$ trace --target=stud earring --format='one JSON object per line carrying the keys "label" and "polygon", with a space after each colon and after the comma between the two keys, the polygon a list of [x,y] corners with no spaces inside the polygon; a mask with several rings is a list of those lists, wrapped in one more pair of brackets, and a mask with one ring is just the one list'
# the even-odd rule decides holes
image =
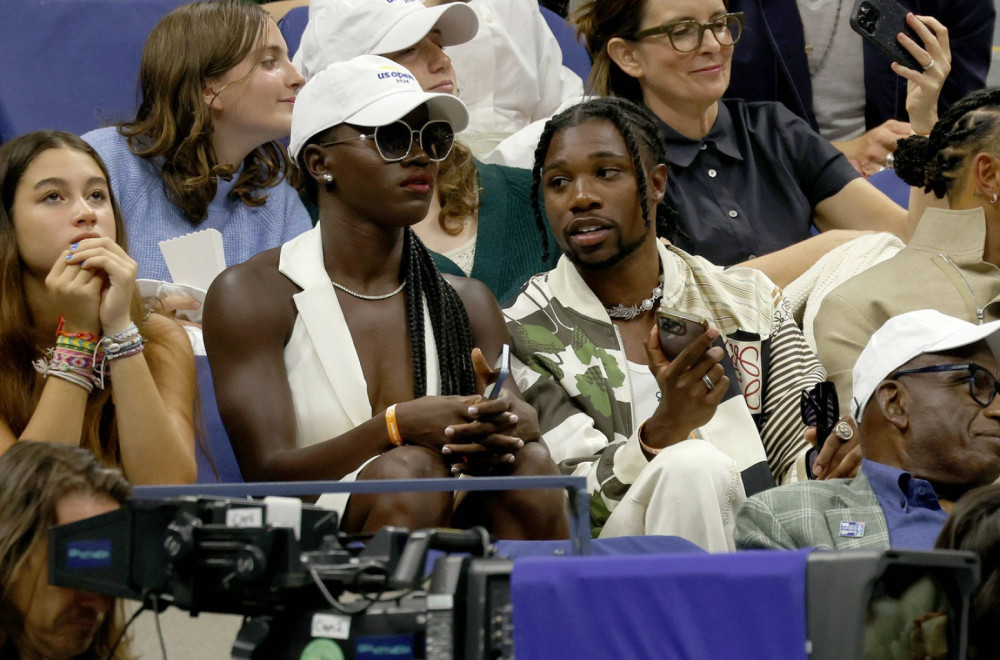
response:
{"label": "stud earring", "polygon": [[1000,200],[1000,193],[995,192],[990,199],[990,203],[993,204],[997,204],[998,200]]}
{"label": "stud earring", "polygon": [[333,180],[333,178],[331,174],[327,172],[326,172],[321,175],[322,180],[327,183],[331,183]]}

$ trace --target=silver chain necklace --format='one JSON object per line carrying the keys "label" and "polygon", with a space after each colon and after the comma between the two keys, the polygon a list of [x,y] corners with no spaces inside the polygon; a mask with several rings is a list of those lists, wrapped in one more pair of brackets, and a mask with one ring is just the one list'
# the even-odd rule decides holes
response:
{"label": "silver chain necklace", "polygon": [[644,312],[652,309],[662,298],[663,291],[662,287],[664,279],[661,272],[658,281],[658,285],[654,287],[650,297],[643,300],[639,303],[628,306],[620,303],[611,307],[605,307],[606,312],[610,318],[628,321],[632,320]]}
{"label": "silver chain necklace", "polygon": [[330,280],[331,284],[335,287],[354,297],[365,300],[372,301],[384,300],[393,297],[402,291],[406,284],[406,278],[404,278],[402,283],[394,290],[388,293],[380,295],[369,295],[358,293],[335,281]]}
{"label": "silver chain necklace", "polygon": [[[832,32],[820,59],[816,66],[809,68],[811,76],[816,76],[823,68],[832,49],[838,30],[840,17],[842,12],[843,0],[838,0],[835,18],[834,19]],[[805,49],[807,56],[812,53],[814,46],[807,38]]]}

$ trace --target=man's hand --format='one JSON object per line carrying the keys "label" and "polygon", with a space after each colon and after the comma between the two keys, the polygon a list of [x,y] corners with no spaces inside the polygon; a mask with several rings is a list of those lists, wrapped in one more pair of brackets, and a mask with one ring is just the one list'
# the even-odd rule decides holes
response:
{"label": "man's hand", "polygon": [[[654,325],[645,343],[649,367],[658,382],[662,397],[654,415],[645,422],[643,442],[653,448],[662,448],[676,444],[688,438],[692,431],[710,421],[728,388],[729,381],[720,362],[725,354],[722,348],[712,346],[712,342],[719,336],[719,330],[711,328],[691,342],[672,362],[667,359],[659,345],[658,328]],[[711,388],[707,385],[706,377],[713,383]]]}
{"label": "man's hand", "polygon": [[813,475],[818,479],[828,479],[855,476],[861,463],[860,432],[853,418],[849,414],[841,417],[839,422],[820,447],[817,443],[816,427],[807,427],[804,437],[807,441],[820,449],[812,468]]}
{"label": "man's hand", "polygon": [[832,143],[837,149],[844,153],[857,171],[867,178],[884,167],[888,154],[895,150],[897,141],[912,134],[911,125],[907,123],[891,119],[853,139],[842,141],[836,141]]}

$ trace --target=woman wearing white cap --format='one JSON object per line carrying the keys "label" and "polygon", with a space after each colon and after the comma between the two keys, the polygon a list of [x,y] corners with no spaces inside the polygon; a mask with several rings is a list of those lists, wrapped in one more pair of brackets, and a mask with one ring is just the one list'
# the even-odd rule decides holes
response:
{"label": "woman wearing white cap", "polygon": [[[442,272],[470,276],[485,282],[500,303],[512,299],[530,276],[553,267],[558,254],[551,254],[545,260],[531,211],[530,174],[527,170],[485,164],[474,159],[466,147],[458,143],[440,167],[426,219],[414,227]],[[342,62],[363,54],[381,55],[403,66],[413,74],[425,91],[457,95],[462,84],[443,48],[463,44],[476,37],[479,24],[476,13],[462,1],[429,8],[414,0],[323,0],[310,6],[310,19],[295,57],[308,79],[333,62]]]}
{"label": "woman wearing white cap", "polygon": [[[440,275],[411,227],[425,217],[439,163],[453,146],[453,128],[463,129],[469,118],[463,103],[450,95],[425,93],[409,71],[382,57],[364,56],[332,65],[312,79],[299,96],[294,113],[290,151],[304,172],[308,190],[320,209],[317,228],[225,272],[213,284],[206,307],[205,334],[220,409],[244,475],[252,480],[357,479],[443,477],[453,473],[535,475],[559,472],[540,442],[536,415],[508,381],[503,396],[488,401],[477,394],[477,375],[492,375],[481,355],[473,365],[474,346],[493,359],[508,339],[500,312],[485,286],[473,280]],[[341,526],[348,531],[372,531],[388,524],[412,527],[483,524],[504,538],[555,538],[568,533],[562,493],[520,491],[465,497],[457,507],[451,494],[336,495],[323,502],[342,512]]]}

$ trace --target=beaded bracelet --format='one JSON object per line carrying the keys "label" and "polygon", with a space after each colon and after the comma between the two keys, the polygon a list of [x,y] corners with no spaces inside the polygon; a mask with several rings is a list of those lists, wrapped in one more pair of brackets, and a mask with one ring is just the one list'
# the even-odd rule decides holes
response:
{"label": "beaded bracelet", "polygon": [[128,326],[122,331],[110,336],[104,336],[97,343],[94,355],[94,373],[99,387],[104,388],[106,380],[110,375],[107,363],[116,359],[137,355],[142,352],[146,341],[142,336],[134,322],[130,322]]}
{"label": "beaded bracelet", "polygon": [[396,410],[396,404],[392,404],[385,410],[385,417],[387,429],[391,443],[397,447],[402,446],[404,443],[396,419],[395,408]]}
{"label": "beaded bracelet", "polygon": [[93,354],[71,349],[57,347],[51,350],[48,360],[43,358],[33,362],[34,369],[45,378],[51,375],[82,387],[88,392],[92,392],[95,384],[93,366]]}

